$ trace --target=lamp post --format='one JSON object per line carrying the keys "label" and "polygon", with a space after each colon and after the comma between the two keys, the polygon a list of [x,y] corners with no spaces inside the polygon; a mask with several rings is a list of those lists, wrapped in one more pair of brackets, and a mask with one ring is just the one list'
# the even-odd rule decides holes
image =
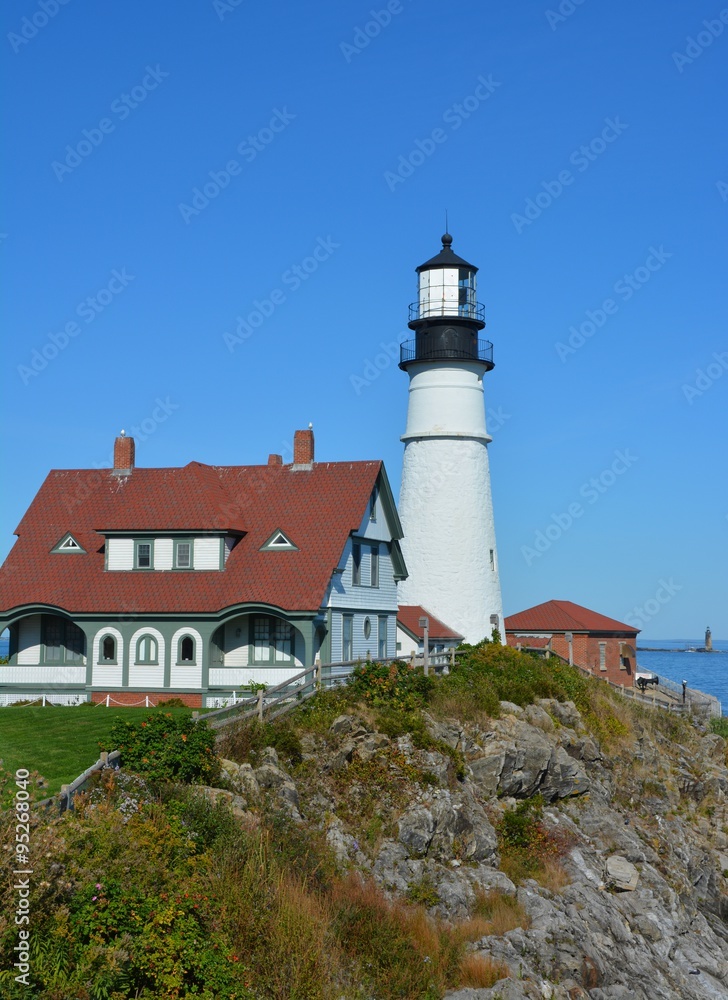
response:
{"label": "lamp post", "polygon": [[423,665],[424,675],[428,676],[429,654],[429,618],[425,616],[421,616],[419,619],[419,625],[423,630]]}

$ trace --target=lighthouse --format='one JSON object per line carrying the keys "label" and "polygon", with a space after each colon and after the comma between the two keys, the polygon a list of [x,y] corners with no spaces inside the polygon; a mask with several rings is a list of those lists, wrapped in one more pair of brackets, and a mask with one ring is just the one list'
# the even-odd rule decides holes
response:
{"label": "lighthouse", "polygon": [[398,587],[398,602],[403,605],[420,605],[473,643],[488,637],[496,626],[503,636],[503,619],[487,445],[492,441],[486,430],[483,376],[494,368],[492,343],[480,337],[485,326],[484,308],[476,299],[476,268],[452,251],[452,235],[444,234],[441,251],[416,269],[418,276],[418,299],[410,306],[409,325],[415,337],[401,344],[399,367],[409,375],[409,395],[406,428],[401,438],[405,445],[399,511],[404,530],[403,551],[409,575]]}

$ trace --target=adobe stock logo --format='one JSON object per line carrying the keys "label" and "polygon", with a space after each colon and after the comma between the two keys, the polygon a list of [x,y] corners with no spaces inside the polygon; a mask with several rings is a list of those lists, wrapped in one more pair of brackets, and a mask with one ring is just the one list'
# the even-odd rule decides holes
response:
{"label": "adobe stock logo", "polygon": [[653,598],[648,599],[643,606],[635,606],[624,618],[625,622],[635,628],[640,629],[657,615],[665,605],[669,603],[676,594],[683,589],[681,585],[675,584],[672,577],[668,580],[661,578],[658,582],[658,588]]}
{"label": "adobe stock logo", "polygon": [[683,395],[691,406],[695,399],[700,397],[720,379],[728,369],[728,352],[719,353],[714,352],[713,356],[714,360],[703,369],[696,370],[696,376],[694,384],[683,384],[682,389]]}
{"label": "adobe stock logo", "polygon": [[[532,546],[522,544],[521,551],[527,566],[531,566],[535,559],[539,559],[572,527],[574,523],[584,515],[586,509],[579,501],[572,501],[564,512],[551,514],[551,520],[543,529],[535,532]],[[639,458],[628,449],[615,451],[615,457],[610,466],[583,483],[579,490],[579,496],[591,505],[596,504],[600,499]]]}

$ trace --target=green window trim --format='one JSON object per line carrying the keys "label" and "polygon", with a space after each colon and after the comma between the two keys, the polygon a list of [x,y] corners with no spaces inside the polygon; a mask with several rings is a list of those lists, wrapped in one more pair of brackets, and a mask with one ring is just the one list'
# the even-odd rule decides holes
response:
{"label": "green window trim", "polygon": [[135,664],[140,665],[159,665],[158,655],[159,649],[157,638],[152,635],[147,633],[139,637],[136,644],[135,655]]}
{"label": "green window trim", "polygon": [[[107,633],[101,637],[99,644],[99,648],[98,665],[118,665],[117,657],[118,641],[114,635]],[[113,643],[113,655],[109,657],[105,655],[108,639]]]}
{"label": "green window trim", "polygon": [[63,537],[51,550],[51,554],[86,554],[86,550],[80,545],[69,531]]}
{"label": "green window trim", "polygon": [[[196,665],[196,643],[195,639],[192,635],[186,634],[179,638],[177,645],[177,657],[176,666],[192,666]],[[189,650],[191,655],[188,657],[184,657],[184,653]]]}
{"label": "green window trim", "polygon": [[377,544],[371,546],[370,557],[370,586],[373,588],[379,588],[380,575],[379,572],[379,545]]}
{"label": "green window trim", "polygon": [[382,616],[378,616],[378,655],[380,659],[387,659],[388,631],[388,616],[384,615]]}
{"label": "green window trim", "polygon": [[249,664],[260,666],[287,666],[295,663],[296,630],[292,624],[284,619],[269,616],[251,615],[250,627]]}
{"label": "green window trim", "polygon": [[342,614],[342,662],[349,662],[353,660],[353,624],[354,616],[350,614]]}
{"label": "green window trim", "polygon": [[[149,571],[154,569],[154,539],[134,539],[134,569],[137,570]],[[148,553],[144,550],[148,549]]]}
{"label": "green window trim", "polygon": [[179,570],[192,570],[194,567],[194,539],[190,538],[175,539],[173,541],[174,550],[173,557],[173,568]]}

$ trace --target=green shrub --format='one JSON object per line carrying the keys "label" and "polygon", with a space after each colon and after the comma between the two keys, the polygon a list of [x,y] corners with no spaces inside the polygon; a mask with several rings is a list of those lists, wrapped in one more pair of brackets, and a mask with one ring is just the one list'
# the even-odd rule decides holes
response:
{"label": "green shrub", "polygon": [[382,664],[368,661],[355,669],[348,686],[353,695],[357,696],[373,707],[386,707],[401,711],[409,712],[426,704],[435,686],[435,679],[425,675],[421,669],[414,668],[404,661],[398,661],[388,664]]}
{"label": "green shrub", "polygon": [[185,782],[212,783],[219,774],[219,760],[215,753],[215,734],[204,720],[194,722],[190,714],[174,716],[170,713],[158,713],[149,716],[139,724],[121,719],[115,720],[112,726],[109,743],[121,751],[122,766],[156,780],[173,780]]}

